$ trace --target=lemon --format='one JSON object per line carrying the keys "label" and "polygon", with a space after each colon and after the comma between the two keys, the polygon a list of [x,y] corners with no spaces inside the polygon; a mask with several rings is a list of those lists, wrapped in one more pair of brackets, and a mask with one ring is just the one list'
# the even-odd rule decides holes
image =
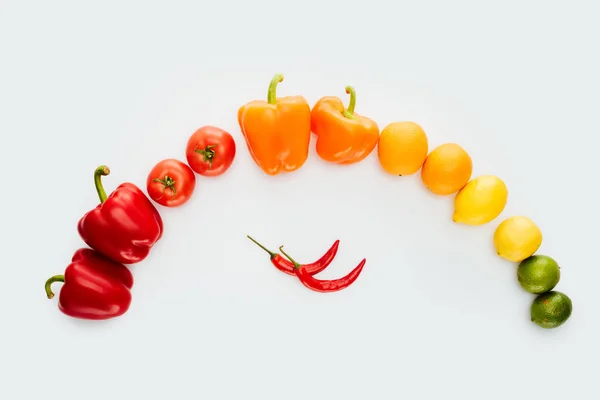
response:
{"label": "lemon", "polygon": [[552,291],[540,295],[534,299],[530,309],[531,321],[543,328],[550,329],[558,327],[565,323],[572,314],[572,301],[566,294],[556,291]]}
{"label": "lemon", "polygon": [[514,216],[506,219],[496,228],[493,239],[497,254],[501,257],[513,262],[520,262],[534,254],[539,248],[542,242],[542,233],[538,226],[529,218],[524,216]]}
{"label": "lemon", "polygon": [[534,255],[523,260],[519,265],[517,272],[518,281],[522,288],[528,292],[534,294],[539,294],[547,292],[553,289],[558,283],[560,279],[560,268],[557,262],[549,256],[541,255]]}
{"label": "lemon", "polygon": [[481,225],[489,222],[496,218],[505,208],[508,198],[508,190],[503,180],[493,175],[482,175],[471,180],[456,194],[454,202],[453,222],[469,225]]}

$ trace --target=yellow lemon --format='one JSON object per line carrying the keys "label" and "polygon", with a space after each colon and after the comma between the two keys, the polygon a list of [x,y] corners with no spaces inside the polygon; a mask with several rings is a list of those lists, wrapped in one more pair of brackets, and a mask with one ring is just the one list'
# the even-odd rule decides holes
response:
{"label": "yellow lemon", "polygon": [[471,180],[456,194],[454,202],[453,222],[469,225],[483,225],[493,220],[502,212],[506,205],[508,198],[508,191],[504,182],[496,176],[492,175],[482,175]]}
{"label": "yellow lemon", "polygon": [[529,218],[524,216],[514,216],[504,220],[496,229],[493,239],[496,250],[499,256],[513,262],[520,262],[533,255],[539,248],[542,242],[542,233],[538,226]]}

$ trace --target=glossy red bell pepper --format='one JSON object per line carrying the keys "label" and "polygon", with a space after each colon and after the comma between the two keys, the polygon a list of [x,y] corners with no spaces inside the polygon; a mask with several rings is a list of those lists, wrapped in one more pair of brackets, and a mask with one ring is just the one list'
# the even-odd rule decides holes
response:
{"label": "glossy red bell pepper", "polygon": [[86,213],[80,220],[78,224],[78,232],[86,244],[105,256],[118,263],[129,264],[137,263],[146,258],[154,244],[162,237],[163,229],[163,221],[157,209],[140,189],[132,183],[126,182],[121,184],[107,197],[100,178],[111,173],[108,167],[103,165],[98,167],[95,171],[94,176],[95,185],[101,203],[94,209]]}
{"label": "glossy red bell pepper", "polygon": [[132,299],[130,290],[133,286],[134,279],[132,274],[128,268],[105,257],[90,248],[81,248],[75,252],[70,263],[65,270],[64,275],[56,275],[46,280],[45,289],[49,300],[55,296],[50,286],[56,282],[65,282],[60,291],[58,306],[61,312],[71,317],[95,320],[102,320],[116,317],[124,314],[129,309]]}

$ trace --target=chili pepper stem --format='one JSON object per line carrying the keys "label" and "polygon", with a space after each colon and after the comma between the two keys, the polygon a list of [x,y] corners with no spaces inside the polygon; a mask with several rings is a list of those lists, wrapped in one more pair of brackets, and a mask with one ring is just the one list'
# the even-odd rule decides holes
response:
{"label": "chili pepper stem", "polygon": [[279,247],[280,252],[294,265],[294,270],[296,270],[300,268],[302,266],[290,256],[283,250],[283,245]]}
{"label": "chili pepper stem", "polygon": [[94,181],[97,192],[101,203],[105,203],[107,196],[102,183],[101,178],[102,176],[106,176],[110,174],[110,170],[107,165],[102,165],[97,167],[94,173]]}
{"label": "chili pepper stem", "polygon": [[54,297],[54,293],[52,292],[51,285],[56,282],[64,282],[64,275],[56,275],[51,277],[46,281],[45,285],[45,289],[47,296],[48,299],[52,299]]}
{"label": "chili pepper stem", "polygon": [[282,82],[284,78],[283,74],[278,73],[276,74],[275,74],[271,81],[269,86],[268,91],[267,99],[269,104],[276,104],[276,90],[278,83]]}
{"label": "chili pepper stem", "polygon": [[351,86],[346,86],[345,90],[347,94],[350,94],[350,99],[349,104],[346,110],[343,111],[343,115],[347,118],[353,119],[357,118],[352,114],[354,114],[356,102],[356,94],[355,89]]}
{"label": "chili pepper stem", "polygon": [[275,253],[264,246],[256,240],[250,236],[248,234],[247,237],[248,238],[258,246],[270,255],[270,256],[272,260],[275,256],[276,258],[276,253]]}

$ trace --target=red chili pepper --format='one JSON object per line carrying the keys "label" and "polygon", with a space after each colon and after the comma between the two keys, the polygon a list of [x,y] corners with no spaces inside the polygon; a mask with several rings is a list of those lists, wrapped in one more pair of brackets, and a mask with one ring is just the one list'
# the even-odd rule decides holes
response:
{"label": "red chili pepper", "polygon": [[65,270],[64,275],[55,275],[46,281],[45,288],[48,298],[51,299],[55,296],[51,289],[52,282],[65,282],[60,291],[58,306],[61,312],[71,317],[95,320],[102,320],[116,317],[122,315],[129,309],[132,299],[130,290],[133,286],[133,276],[128,268],[105,257],[90,248],[81,248],[75,252],[70,263]]}
{"label": "red chili pepper", "polygon": [[367,260],[363,259],[349,274],[341,278],[332,280],[320,280],[310,275],[302,265],[298,263],[283,250],[283,246],[280,246],[279,249],[283,255],[289,259],[294,266],[295,274],[304,285],[305,286],[310,289],[319,292],[335,292],[346,288],[352,284],[359,276]]}
{"label": "red chili pepper", "polygon": [[[321,258],[314,262],[309,264],[304,264],[303,266],[309,275],[315,275],[324,270],[332,262],[336,255],[339,245],[339,240],[336,240],[330,248]],[[270,255],[270,259],[272,263],[276,268],[285,273],[291,275],[296,275],[293,263],[280,255],[268,249],[253,238],[247,234],[248,238]]]}
{"label": "red chili pepper", "polygon": [[96,208],[86,213],[80,220],[78,224],[79,234],[86,244],[100,253],[118,263],[131,264],[139,262],[146,258],[154,244],[163,236],[163,221],[158,211],[142,191],[132,183],[126,182],[121,184],[107,197],[100,178],[111,173],[108,167],[103,165],[95,169],[94,180],[100,203]]}

